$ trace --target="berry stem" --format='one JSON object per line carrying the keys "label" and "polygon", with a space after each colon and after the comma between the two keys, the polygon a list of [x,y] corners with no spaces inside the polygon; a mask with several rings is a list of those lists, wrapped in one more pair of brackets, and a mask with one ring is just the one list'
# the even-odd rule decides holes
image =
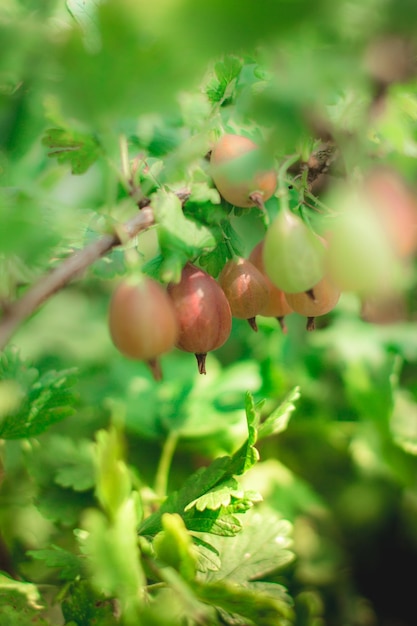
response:
{"label": "berry stem", "polygon": [[276,318],[280,326],[283,333],[283,334],[287,334],[288,330],[288,329],[285,322],[285,317],[283,316],[277,316]]}
{"label": "berry stem", "polygon": [[316,329],[315,322],[315,317],[307,317],[307,321],[306,328],[307,331],[313,331]]}
{"label": "berry stem", "polygon": [[258,327],[256,321],[256,317],[251,317],[253,318],[248,318],[248,320],[247,320],[252,329],[256,332],[258,332]]}
{"label": "berry stem", "polygon": [[265,206],[262,193],[258,191],[254,191],[254,192],[250,194],[249,199],[254,203],[256,207],[260,210],[264,225],[267,228],[269,225],[269,216]]}
{"label": "berry stem", "polygon": [[202,353],[204,354],[195,354],[197,360],[199,373],[202,374],[206,375],[206,368],[205,366],[207,353]]}
{"label": "berry stem", "polygon": [[151,371],[154,380],[158,382],[162,380],[163,377],[160,362],[158,359],[154,358],[147,361],[147,365],[148,365]]}

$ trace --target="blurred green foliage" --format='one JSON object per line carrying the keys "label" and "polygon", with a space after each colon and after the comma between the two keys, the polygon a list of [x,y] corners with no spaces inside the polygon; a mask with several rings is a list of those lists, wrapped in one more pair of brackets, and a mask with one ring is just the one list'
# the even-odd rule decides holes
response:
{"label": "blurred green foliage", "polygon": [[[0,7],[0,325],[7,319],[9,305],[67,257],[137,214],[137,202],[151,201],[158,225],[93,263],[82,278],[47,300],[18,330],[0,357],[0,571],[0,622],[13,625],[190,626],[195,624],[279,626],[407,626],[414,617],[413,571],[417,561],[417,369],[415,259],[410,262],[405,302],[406,315],[392,323],[374,325],[362,319],[360,298],[344,293],[334,311],[317,321],[317,332],[305,333],[305,321],[295,313],[288,316],[288,333],[283,335],[275,319],[259,317],[256,335],[243,320],[234,320],[229,342],[207,358],[207,377],[198,375],[193,355],[175,350],[162,358],[163,383],[154,382],[145,364],[124,359],[111,344],[107,329],[107,307],[112,290],[135,257],[143,271],[164,282],[177,278],[184,262],[192,258],[215,277],[232,254],[248,255],[278,212],[283,196],[291,208],[323,232],[334,220],[325,191],[307,195],[305,181],[281,175],[279,192],[267,202],[264,215],[257,209],[239,209],[222,200],[211,181],[207,154],[220,132],[235,132],[264,143],[265,155],[281,166],[289,156],[305,161],[330,132],[344,157],[335,172],[356,179],[376,162],[392,167],[415,187],[417,171],[417,85],[415,67],[417,4],[412,0],[340,0],[264,0],[259,6],[250,0],[136,2],[132,0],[4,0]],[[398,40],[411,50],[411,67],[396,55]]]}

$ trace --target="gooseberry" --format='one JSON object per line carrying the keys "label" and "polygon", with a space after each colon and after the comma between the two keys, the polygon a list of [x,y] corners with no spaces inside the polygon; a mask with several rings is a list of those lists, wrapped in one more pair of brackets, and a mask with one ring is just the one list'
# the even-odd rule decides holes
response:
{"label": "gooseberry", "polygon": [[287,209],[282,208],[276,218],[269,227],[265,237],[263,251],[263,261],[266,272],[272,282],[280,289],[286,293],[297,293],[310,290],[324,275],[324,264],[325,248],[321,240],[304,222],[301,218]]}
{"label": "gooseberry", "polygon": [[158,357],[172,349],[176,345],[179,329],[174,307],[164,288],[154,280],[147,277],[139,277],[123,280],[116,289],[111,298],[109,310],[109,329],[112,340],[116,348],[124,355],[132,359],[143,360],[149,365],[155,380],[161,380],[162,374]]}
{"label": "gooseberry", "polygon": [[264,307],[259,311],[259,314],[268,317],[276,317],[280,325],[283,332],[286,333],[287,329],[284,319],[286,315],[290,314],[292,310],[287,301],[284,292],[274,285],[266,273],[263,260],[263,254],[264,240],[261,240],[252,250],[249,256],[249,260],[262,274],[268,286],[269,290],[268,300]]}
{"label": "gooseberry", "polygon": [[168,285],[168,292],[175,309],[179,325],[179,335],[176,345],[182,350],[194,353],[196,357],[200,374],[206,374],[205,364],[207,352],[220,348],[227,340],[231,331],[232,317],[229,303],[223,291],[215,279],[203,270],[188,262],[183,269],[180,281],[176,284],[172,283]]}
{"label": "gooseberry", "polygon": [[260,170],[260,161],[261,155],[259,146],[247,137],[233,134],[226,134],[221,137],[212,150],[210,160],[212,178],[220,194],[229,202],[235,206],[243,208],[257,206],[262,208],[264,202],[272,196],[277,186],[277,175],[273,169],[263,169],[263,163]]}
{"label": "gooseberry", "polygon": [[307,317],[307,330],[311,331],[315,329],[315,318],[319,316],[324,315],[332,310],[336,305],[340,297],[340,290],[326,277],[324,277],[312,288],[313,298],[308,293],[303,292],[292,294],[286,294],[286,298],[288,303],[295,312]]}
{"label": "gooseberry", "polygon": [[224,292],[229,302],[231,310],[233,316],[240,319],[247,319],[252,328],[257,332],[256,315],[267,305],[269,297],[269,287],[262,273],[248,260],[238,257],[227,262],[220,274],[218,281]]}

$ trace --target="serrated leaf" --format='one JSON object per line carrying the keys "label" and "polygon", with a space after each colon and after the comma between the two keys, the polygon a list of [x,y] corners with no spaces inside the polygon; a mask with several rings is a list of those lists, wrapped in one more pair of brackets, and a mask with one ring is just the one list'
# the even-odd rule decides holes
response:
{"label": "serrated leaf", "polygon": [[67,589],[62,604],[62,611],[66,624],[73,624],[77,626],[89,626],[92,624],[100,624],[100,626],[109,626],[114,623],[113,608],[113,603],[103,597],[98,596],[93,591],[89,582],[85,580],[76,580]]}
{"label": "serrated leaf", "polygon": [[47,519],[63,526],[71,526],[77,523],[80,515],[84,509],[93,506],[94,503],[92,495],[88,492],[76,492],[71,489],[64,489],[54,485],[48,485],[38,493],[35,504],[42,515]]}
{"label": "serrated leaf", "polygon": [[213,248],[217,242],[213,232],[206,226],[188,219],[184,215],[179,198],[173,193],[161,190],[153,195],[152,204],[158,229],[158,240],[164,260],[162,267],[162,277],[164,281],[178,281],[182,267],[188,259],[198,256],[204,248]]}
{"label": "serrated leaf", "polygon": [[17,402],[10,413],[3,413],[0,420],[0,438],[7,439],[13,439],[33,437],[42,433],[51,425],[73,414],[73,405],[75,401],[75,396],[72,387],[76,382],[75,369],[59,371],[50,371],[42,375],[34,368],[29,368],[15,349],[8,349],[0,356],[0,381],[14,381],[20,386],[15,388]]}
{"label": "serrated leaf", "polygon": [[191,533],[197,549],[197,570],[202,573],[210,571],[218,571],[221,566],[221,560],[218,551],[209,543],[203,540],[197,535]]}
{"label": "serrated leaf", "polygon": [[207,253],[200,255],[199,259],[199,263],[212,277],[217,277],[226,263],[232,256],[226,244],[222,242],[211,251]]}
{"label": "serrated leaf", "polygon": [[228,84],[235,78],[239,75],[243,64],[242,60],[234,56],[229,55],[224,58],[224,60],[220,61],[215,64],[215,72],[218,79],[221,83]]}
{"label": "serrated leaf", "polygon": [[199,498],[195,499],[186,506],[184,510],[186,511],[194,507],[199,511],[203,511],[206,509],[216,510],[223,506],[224,508],[230,504],[232,497],[243,498],[244,492],[237,489],[238,485],[235,479],[232,478],[216,486],[211,490]]}
{"label": "serrated leaf", "polygon": [[221,509],[216,511],[207,510],[203,513],[199,512],[194,509],[183,517],[187,528],[191,531],[202,533],[208,533],[225,537],[233,537],[242,530],[242,523],[240,519],[228,512],[228,506],[225,510]]}
{"label": "serrated leaf", "polygon": [[56,460],[60,462],[55,472],[54,481],[63,488],[71,488],[75,491],[84,491],[94,488],[95,476],[93,460],[92,443],[87,440],[81,440],[73,441],[66,437],[56,437],[51,438],[50,445],[52,454],[56,454]]}
{"label": "serrated leaf", "polygon": [[74,554],[55,545],[52,545],[50,549],[31,550],[27,552],[27,555],[37,560],[44,562],[47,567],[59,569],[59,578],[66,580],[72,580],[82,573],[82,568],[80,559]]}
{"label": "serrated leaf", "polygon": [[[240,522],[233,514],[238,512],[242,513],[252,506],[252,500],[243,494],[243,498],[236,498],[236,502],[231,502],[226,493],[232,483],[229,483],[230,479],[245,472],[257,462],[259,455],[254,445],[256,441],[256,416],[253,409],[254,405],[252,396],[248,391],[247,398],[247,419],[249,435],[247,440],[237,451],[234,455],[217,458],[208,468],[200,468],[186,480],[182,488],[168,497],[159,510],[144,520],[139,531],[142,535],[153,535],[161,530],[161,517],[164,512],[177,513],[182,516],[188,529],[200,532],[209,532],[225,534],[233,534],[240,530]],[[205,505],[209,502],[216,503],[216,491],[209,495],[216,487],[221,498],[229,499],[229,505],[212,510],[206,506],[203,511],[198,511],[191,505],[204,495],[209,494],[206,501],[202,500]]]}
{"label": "serrated leaf", "polygon": [[221,101],[223,97],[225,90],[225,86],[220,83],[217,78],[213,76],[209,81],[206,87],[205,91],[211,103],[217,103]]}
{"label": "serrated leaf", "polygon": [[140,528],[140,534],[147,535],[153,535],[161,530],[161,515],[166,512],[172,513],[176,512],[183,516],[186,507],[189,503],[202,495],[224,479],[227,474],[227,469],[230,463],[230,456],[217,458],[208,468],[200,468],[191,475],[187,479],[180,490],[173,493],[168,497],[157,512],[145,519]]}
{"label": "serrated leaf", "polygon": [[69,164],[73,174],[84,174],[94,162],[99,158],[101,151],[100,145],[93,136],[58,128],[47,129],[41,142],[52,150],[47,155],[51,157],[56,157],[59,163]]}
{"label": "serrated leaf", "polygon": [[293,413],[296,408],[295,404],[300,397],[300,389],[297,385],[289,392],[283,401],[268,417],[258,428],[258,438],[260,439],[283,432],[287,427],[289,421]]}
{"label": "serrated leaf", "polygon": [[222,566],[218,572],[209,572],[206,576],[206,580],[212,581],[226,578],[237,583],[245,584],[256,579],[261,579],[291,562],[295,556],[289,549],[292,543],[291,536],[292,526],[287,520],[283,520],[275,513],[265,508],[261,507],[251,511],[245,516],[243,530],[232,539],[228,539],[217,537],[209,538],[211,542],[221,555]]}
{"label": "serrated leaf", "polygon": [[232,92],[233,83],[240,73],[243,63],[239,58],[232,56],[226,56],[223,60],[216,63],[214,67],[215,76],[212,76],[206,87],[206,92],[211,102],[215,103],[220,102],[227,96],[230,96]]}
{"label": "serrated leaf", "polygon": [[255,446],[257,439],[257,426],[259,419],[252,394],[247,391],[245,399],[245,407],[248,429],[248,438],[238,451],[233,455],[231,465],[231,472],[235,475],[239,475],[244,473],[250,469],[259,459],[259,454]]}
{"label": "serrated leaf", "polygon": [[[197,595],[201,600],[220,608],[224,611],[233,615],[240,615],[246,619],[241,624],[247,624],[247,620],[249,620],[258,626],[288,626],[293,617],[293,611],[287,602],[281,601],[272,595],[238,585],[230,581],[224,580],[208,584],[195,584],[194,588]],[[236,620],[232,622],[236,625]]]}

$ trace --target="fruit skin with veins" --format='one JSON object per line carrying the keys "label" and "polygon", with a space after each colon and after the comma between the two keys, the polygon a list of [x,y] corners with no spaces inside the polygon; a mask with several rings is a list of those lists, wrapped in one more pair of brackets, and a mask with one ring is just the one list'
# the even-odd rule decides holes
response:
{"label": "fruit skin with veins", "polygon": [[108,323],[111,337],[116,348],[125,356],[132,359],[143,360],[149,365],[155,380],[161,380],[162,374],[158,360],[160,355],[169,351],[175,346],[179,332],[179,327],[174,308],[171,301],[163,287],[153,280],[147,277],[141,277],[137,279],[127,279],[120,283],[113,294],[110,302]]}
{"label": "fruit skin with veins", "polygon": [[176,346],[182,350],[194,353],[197,359],[200,374],[206,374],[205,361],[208,352],[220,348],[226,341],[230,335],[232,323],[232,316],[229,303],[222,289],[212,276],[188,262],[183,269],[180,282],[176,284],[172,283],[168,285],[168,293],[174,306],[179,325],[179,335]]}
{"label": "fruit skin with veins", "polygon": [[263,260],[264,239],[253,248],[249,256],[249,260],[262,274],[269,288],[269,295],[268,300],[264,307],[259,312],[259,314],[268,317],[276,317],[284,333],[286,333],[287,329],[284,321],[284,317],[293,311],[286,300],[284,292],[274,285],[266,273]]}
{"label": "fruit skin with veins", "polygon": [[252,160],[260,150],[259,146],[247,137],[231,134],[225,134],[218,141],[212,150],[210,160],[212,177],[215,184],[222,197],[235,206],[245,208],[257,206],[261,208],[264,202],[274,194],[277,186],[277,175],[273,169],[260,170],[257,164]]}
{"label": "fruit skin with veins", "polygon": [[263,261],[266,272],[273,284],[286,293],[297,293],[310,290],[320,281],[324,274],[324,262],[326,250],[322,240],[304,223],[302,219],[287,209],[281,208],[280,212],[268,229],[264,239],[263,256]]}
{"label": "fruit skin with veins", "polygon": [[240,319],[246,319],[254,330],[257,331],[255,316],[267,305],[269,298],[269,288],[265,278],[259,270],[248,260],[238,257],[227,262],[220,274],[218,281],[224,292],[229,302],[231,310],[233,316]]}
{"label": "fruit skin with veins", "polygon": [[310,331],[315,329],[315,318],[319,316],[324,315],[334,309],[340,298],[340,290],[325,276],[312,288],[313,298],[308,293],[304,292],[293,294],[286,294],[287,301],[294,311],[308,318],[306,328]]}

